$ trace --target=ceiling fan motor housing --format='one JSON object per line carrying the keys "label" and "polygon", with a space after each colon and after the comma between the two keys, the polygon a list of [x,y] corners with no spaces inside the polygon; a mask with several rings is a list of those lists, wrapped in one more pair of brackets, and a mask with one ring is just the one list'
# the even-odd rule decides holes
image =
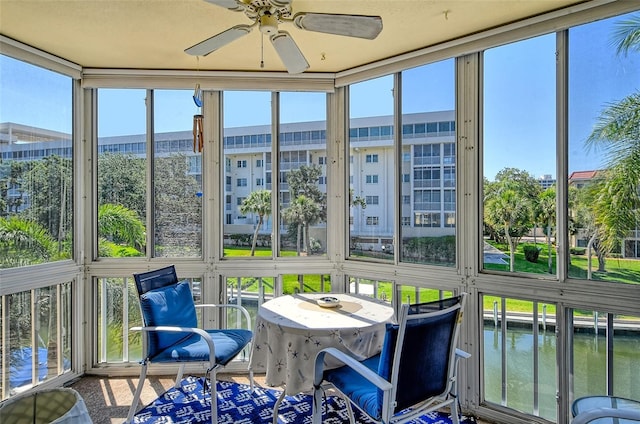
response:
{"label": "ceiling fan motor housing", "polygon": [[278,32],[278,24],[279,22],[277,16],[270,13],[265,13],[260,16],[260,31],[264,34],[270,36]]}

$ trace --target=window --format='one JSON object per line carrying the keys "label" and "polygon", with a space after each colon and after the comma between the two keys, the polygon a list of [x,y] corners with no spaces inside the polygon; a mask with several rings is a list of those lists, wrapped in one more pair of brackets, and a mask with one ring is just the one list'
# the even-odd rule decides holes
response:
{"label": "window", "polygon": [[410,181],[410,174],[408,173],[403,173],[402,176],[402,182],[405,183],[409,183]]}
{"label": "window", "polygon": [[[354,218],[349,227],[349,255],[353,258],[376,258],[376,260],[393,261],[394,257],[383,251],[379,240],[393,235],[395,224],[393,193],[371,188],[370,184],[380,184],[384,187],[393,187],[395,178],[395,160],[392,138],[393,131],[392,127],[394,110],[393,97],[389,95],[394,89],[394,77],[390,75],[354,84],[349,87],[349,130],[357,129],[360,137],[356,142],[352,138],[349,147],[350,160],[348,174],[350,178],[349,188],[351,192],[350,196],[349,213]],[[376,205],[376,212],[383,216],[382,222],[378,216],[366,216],[369,201]],[[381,193],[381,196],[367,196],[367,192]],[[373,123],[371,117],[377,117]]]}
{"label": "window", "polygon": [[378,205],[379,203],[379,196],[366,196],[366,204],[369,205]]}
{"label": "window", "polygon": [[0,54],[0,89],[2,100],[0,113],[0,220],[0,268],[9,268],[72,259],[73,249],[73,229],[74,215],[73,202],[72,111],[72,79]]}
{"label": "window", "polygon": [[237,168],[246,168],[247,166],[247,161],[245,160],[238,160],[237,163]]}
{"label": "window", "polygon": [[379,217],[375,216],[367,216],[366,219],[366,225],[373,226],[377,226],[379,223]]}
{"label": "window", "polygon": [[405,205],[409,205],[411,202],[411,196],[409,195],[402,195],[402,204]]}
{"label": "window", "polygon": [[[417,227],[440,227],[440,213],[426,213],[416,212],[414,215],[414,225]],[[453,245],[452,248],[456,248]]]}
{"label": "window", "polygon": [[[72,325],[72,298],[71,281],[2,296],[3,306],[8,309],[2,311],[8,319],[8,323],[2,325],[3,347],[7,353],[11,353],[11,359],[1,364],[10,363],[9,369],[2,369],[2,374],[12,390],[4,390],[0,398],[4,399],[5,395],[12,396],[64,373],[71,369]],[[37,371],[33,369],[32,364],[27,361],[37,364]],[[35,339],[37,345],[32,344]]]}
{"label": "window", "polygon": [[238,197],[237,200],[237,206],[241,206],[245,200],[247,198],[245,197]]}
{"label": "window", "polygon": [[[168,152],[161,152],[154,148],[153,165],[153,179],[154,241],[152,256],[157,257],[202,257],[202,174],[201,170],[202,154],[194,153],[192,138],[189,143],[183,143],[183,138],[188,137],[192,134],[189,130],[192,126],[190,115],[198,113],[198,109],[193,103],[190,114],[173,116],[175,105],[183,98],[188,98],[190,93],[186,90],[155,90],[153,98],[154,128],[154,141],[165,140],[172,145]],[[172,116],[172,119],[163,119],[167,116]],[[182,130],[176,133],[176,129]]]}
{"label": "window", "polygon": [[[622,43],[619,32],[628,27],[628,22],[637,22],[638,12],[572,28],[569,32],[569,176],[570,215],[576,228],[569,228],[569,245],[576,248],[582,240],[587,249],[574,249],[569,270],[570,277],[616,283],[639,284],[640,274],[635,270],[639,259],[640,225],[637,206],[640,202],[640,184],[637,173],[639,148],[638,131],[640,64],[638,39],[628,50],[616,50]],[[587,63],[602,62],[604,66],[594,67]],[[586,258],[590,253],[594,258],[590,266]],[[553,186],[543,192],[555,190]]]}
{"label": "window", "polygon": [[[539,249],[539,265],[532,267],[530,261],[516,259],[516,253],[525,248],[523,238],[551,222],[551,236],[555,222],[556,210],[555,193],[543,192],[535,175],[551,174],[556,168],[556,37],[554,33],[490,49],[484,52],[484,122],[483,126],[484,180],[483,194],[484,204],[484,227],[487,235],[486,242],[504,254],[506,261],[483,261],[486,270],[514,273],[532,273],[549,276],[555,275],[555,269],[548,270],[555,262],[555,249],[545,241],[545,233],[539,232],[540,245],[526,242],[533,249]],[[532,160],[531,145],[536,145],[535,152],[536,160]],[[516,132],[520,135],[516,138],[504,136]],[[510,238],[503,237],[504,231],[509,231]],[[509,228],[505,229],[505,223],[509,223]]]}
{"label": "window", "polygon": [[411,217],[407,216],[403,216],[401,219],[401,225],[404,226],[411,226]]}
{"label": "window", "polygon": [[264,186],[264,178],[256,178],[256,186]]}
{"label": "window", "polygon": [[[281,233],[279,251],[279,255],[303,257],[326,255],[327,223],[327,178],[323,174],[329,173],[326,152],[326,139],[317,139],[313,144],[313,150],[301,149],[309,144],[301,143],[300,150],[283,150],[279,152],[280,177],[279,208]],[[326,97],[325,93],[307,92],[283,92],[279,94],[281,126],[292,124],[310,126],[326,125]],[[309,130],[301,133],[301,140],[308,140],[310,135]],[[318,164],[313,160],[314,156],[318,156]],[[304,114],[300,107],[304,103]]]}
{"label": "window", "polygon": [[414,202],[414,210],[440,210],[440,200],[443,193],[439,190],[414,190],[413,194]]}
{"label": "window", "polygon": [[440,163],[440,151],[441,147],[440,144],[424,144],[414,146],[414,165],[431,165]]}
{"label": "window", "polygon": [[454,164],[455,162],[455,144],[453,143],[445,143],[443,146],[444,153],[443,154],[443,162],[446,164]]}
{"label": "window", "polygon": [[[124,153],[120,149],[120,134],[129,134],[124,139],[140,141],[146,145],[146,109],[145,104],[146,90],[132,89],[98,89],[98,127],[97,131],[99,152],[98,157],[97,193],[98,197],[98,254],[102,257],[128,257],[145,256],[146,252],[147,213],[146,194],[152,183],[146,180],[147,159],[146,150],[141,154]],[[100,225],[100,219],[112,219],[119,216],[120,225],[125,225],[128,230],[125,237],[117,227]],[[153,155],[168,156],[168,152],[155,151]],[[128,127],[122,128],[126,121]]]}
{"label": "window", "polygon": [[[243,146],[246,150],[242,155],[234,154],[230,151],[234,146],[224,146],[223,153],[225,160],[232,159],[236,165],[235,169],[225,168],[225,180],[227,184],[221,190],[237,199],[241,197],[252,198],[246,209],[235,207],[228,211],[231,216],[227,218],[223,226],[224,240],[224,248],[223,253],[225,257],[256,257],[250,254],[252,239],[247,243],[235,242],[246,236],[245,228],[246,224],[254,222],[257,210],[263,210],[265,200],[270,206],[270,196],[262,196],[262,191],[269,189],[271,174],[269,166],[270,157],[264,146],[258,146],[260,137],[256,137],[256,144],[250,145],[251,135],[256,136],[259,130],[251,129],[260,126],[259,134],[269,134],[271,130],[271,93],[264,91],[224,91],[223,96],[223,136],[236,138],[235,150]],[[262,233],[270,232],[271,211],[268,207],[269,216],[263,216],[264,226],[258,229],[258,238],[264,246],[269,246],[270,239],[261,238]],[[255,159],[257,168],[265,168],[251,177],[245,170],[238,171],[237,167],[245,166]],[[249,183],[261,178],[265,179],[266,185],[256,185],[252,191],[248,187]],[[243,140],[246,135],[247,143],[238,145],[238,139]],[[266,249],[262,253],[271,255]],[[234,179],[236,186],[231,186]]]}

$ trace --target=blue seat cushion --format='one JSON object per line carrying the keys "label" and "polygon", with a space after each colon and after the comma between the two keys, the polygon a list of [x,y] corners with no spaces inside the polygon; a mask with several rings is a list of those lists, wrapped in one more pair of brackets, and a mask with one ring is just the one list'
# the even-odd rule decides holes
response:
{"label": "blue seat cushion", "polygon": [[[382,414],[383,392],[351,368],[346,366],[333,370],[325,371],[325,380],[330,382],[364,411],[376,420],[380,420]],[[399,326],[396,324],[386,324],[386,331],[381,353],[365,360],[360,363],[376,373],[385,380],[390,381],[394,354],[396,345]]]}
{"label": "blue seat cushion", "polygon": [[[380,420],[382,412],[381,407],[381,403],[378,398],[378,388],[347,365],[339,368],[325,371],[324,379],[332,384],[352,401],[361,409],[374,419]],[[378,373],[379,364],[381,355],[379,354],[360,362],[365,366],[374,372]]]}
{"label": "blue seat cushion", "polygon": [[[197,327],[197,318],[192,295],[188,281],[184,280],[175,284],[148,291],[140,296],[141,305],[145,326],[166,326]],[[159,352],[189,337],[189,333],[177,332],[149,332],[149,356],[154,356]]]}
{"label": "blue seat cushion", "polygon": [[[178,362],[209,361],[210,352],[206,341],[200,336],[196,334],[192,334],[173,345],[159,352],[154,356],[149,359],[153,362]],[[225,365],[229,362],[251,341],[252,333],[250,330],[240,329],[222,329],[218,330],[206,330],[207,333],[211,335],[215,348],[216,363]]]}

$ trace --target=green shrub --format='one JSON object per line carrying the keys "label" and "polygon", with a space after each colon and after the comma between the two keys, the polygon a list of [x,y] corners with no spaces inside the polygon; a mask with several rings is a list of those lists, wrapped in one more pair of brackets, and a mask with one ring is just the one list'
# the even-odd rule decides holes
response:
{"label": "green shrub", "polygon": [[586,248],[582,247],[574,247],[570,248],[570,253],[574,255],[584,255],[586,251]]}
{"label": "green shrub", "polygon": [[530,245],[525,245],[523,246],[523,250],[525,257],[525,259],[530,262],[535,263],[537,262],[539,255],[541,249],[536,246]]}

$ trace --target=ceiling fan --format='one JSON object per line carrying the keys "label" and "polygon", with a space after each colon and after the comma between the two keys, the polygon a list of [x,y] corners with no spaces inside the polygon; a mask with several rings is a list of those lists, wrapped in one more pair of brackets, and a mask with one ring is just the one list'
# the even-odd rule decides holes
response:
{"label": "ceiling fan", "polygon": [[289,33],[278,29],[278,25],[285,22],[293,23],[298,29],[366,39],[375,39],[382,29],[382,20],[380,16],[374,16],[322,13],[310,13],[300,12],[292,16],[292,0],[204,0],[210,3],[235,11],[242,12],[254,22],[250,25],[243,24],[234,26],[186,49],[186,53],[196,56],[205,56],[251,32],[256,25],[263,34],[269,36],[272,44],[290,74],[302,73],[309,68],[308,62]]}

